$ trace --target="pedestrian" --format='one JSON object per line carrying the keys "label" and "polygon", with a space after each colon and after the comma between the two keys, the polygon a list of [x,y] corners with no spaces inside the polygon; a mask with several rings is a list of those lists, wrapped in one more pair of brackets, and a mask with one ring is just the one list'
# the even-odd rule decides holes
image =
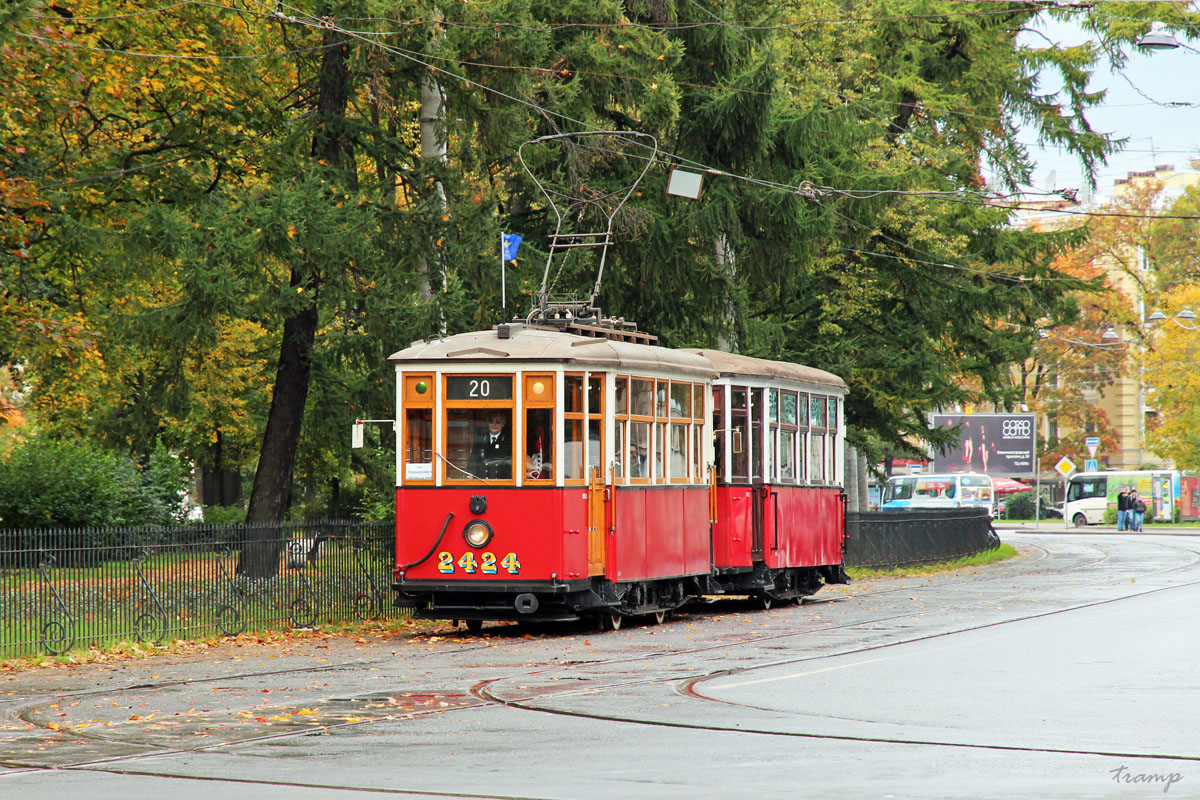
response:
{"label": "pedestrian", "polygon": [[1146,505],[1138,496],[1137,491],[1133,490],[1130,495],[1130,510],[1132,517],[1132,530],[1139,532],[1143,530],[1144,517],[1146,510]]}
{"label": "pedestrian", "polygon": [[1117,531],[1123,531],[1127,529],[1129,518],[1129,496],[1127,487],[1122,487],[1117,497]]}

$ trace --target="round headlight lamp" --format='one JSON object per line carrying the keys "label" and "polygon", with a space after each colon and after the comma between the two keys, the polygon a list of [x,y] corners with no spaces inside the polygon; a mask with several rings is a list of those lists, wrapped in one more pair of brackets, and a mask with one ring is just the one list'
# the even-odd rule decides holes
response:
{"label": "round headlight lamp", "polygon": [[493,535],[493,531],[486,521],[477,519],[470,522],[465,526],[463,533],[464,538],[468,545],[474,548],[481,548],[487,545],[490,541]]}

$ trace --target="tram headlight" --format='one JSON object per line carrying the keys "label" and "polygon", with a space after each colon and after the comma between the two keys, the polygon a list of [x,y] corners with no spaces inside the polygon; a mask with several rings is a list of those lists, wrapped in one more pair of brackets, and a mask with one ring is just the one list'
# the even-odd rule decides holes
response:
{"label": "tram headlight", "polygon": [[463,536],[468,545],[474,548],[481,548],[487,545],[490,541],[493,535],[493,531],[486,521],[482,520],[473,520],[466,525],[463,532]]}

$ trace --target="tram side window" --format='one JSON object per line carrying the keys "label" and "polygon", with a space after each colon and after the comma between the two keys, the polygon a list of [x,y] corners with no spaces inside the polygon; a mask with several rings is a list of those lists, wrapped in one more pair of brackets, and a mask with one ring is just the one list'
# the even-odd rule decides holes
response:
{"label": "tram side window", "polygon": [[563,475],[566,480],[580,480],[584,479],[584,440],[585,420],[584,415],[583,376],[569,374],[564,377],[564,432],[562,450]]}
{"label": "tram side window", "polygon": [[724,406],[725,390],[723,386],[713,386],[713,438],[716,473],[717,480],[723,480],[727,474],[725,459],[725,421]]}
{"label": "tram side window", "polygon": [[624,477],[623,463],[624,443],[624,435],[626,422],[622,420],[616,423],[614,430],[614,446],[615,450],[612,461],[613,467],[613,477],[617,479]]}
{"label": "tram side window", "polygon": [[553,453],[554,438],[553,431],[553,408],[532,408],[526,410],[525,425],[526,446],[525,451],[525,477],[534,480],[552,480],[554,460]]}
{"label": "tram side window", "polygon": [[826,474],[826,450],[829,445],[829,438],[825,434],[827,405],[825,396],[812,395],[810,400],[809,407],[809,424],[812,431],[809,438],[809,481],[814,482],[825,482],[831,477]]}
{"label": "tram side window", "polygon": [[587,410],[588,420],[588,439],[587,462],[589,474],[602,475],[604,459],[602,435],[603,415],[604,377],[601,375],[589,375],[588,380]]}
{"label": "tram side window", "polygon": [[692,384],[684,382],[672,381],[670,385],[670,413],[668,474],[672,482],[686,482],[689,478],[689,466],[688,449],[691,438],[689,431],[693,423],[693,393]]}
{"label": "tram side window", "polygon": [[688,460],[687,456],[688,438],[688,424],[672,423],[670,427],[670,459],[669,468],[672,479],[686,479],[688,475]]}
{"label": "tram side window", "polygon": [[405,416],[406,435],[404,481],[433,480],[432,445],[432,427],[433,409],[408,409]]}
{"label": "tram side window", "polygon": [[653,380],[632,379],[631,407],[630,412],[634,416],[653,416]]}
{"label": "tram side window", "polygon": [[775,481],[780,477],[779,470],[780,461],[779,456],[780,431],[779,424],[779,393],[777,389],[767,389],[768,407],[767,412],[768,422],[767,445],[768,462],[766,474],[767,481]]}
{"label": "tram side window", "polygon": [[751,454],[752,478],[762,478],[765,474],[764,467],[769,468],[769,464],[764,465],[764,437],[763,439],[765,409],[763,388],[751,389],[751,433],[752,437],[750,450]]}
{"label": "tram side window", "polygon": [[629,473],[631,478],[650,478],[649,454],[650,450],[650,423],[644,422],[631,421],[629,425],[630,439]]}
{"label": "tram side window", "polygon": [[810,434],[809,463],[809,480],[812,482],[825,482],[824,465],[825,438],[824,434],[814,432]]}
{"label": "tram side window", "polygon": [[656,423],[654,427],[655,437],[653,456],[653,477],[661,480],[664,476],[664,455],[665,451],[664,442],[664,423]]}
{"label": "tram side window", "polygon": [[513,454],[511,436],[511,411],[507,409],[458,409],[452,408],[447,410],[447,479],[461,481],[465,480],[488,479],[508,480],[512,478],[512,466]]}
{"label": "tram side window", "polygon": [[780,443],[779,447],[780,463],[780,476],[782,480],[789,483],[795,481],[796,475],[797,402],[795,392],[781,392],[780,425]]}
{"label": "tram side window", "polygon": [[747,480],[749,475],[748,396],[747,388],[731,388],[730,435],[730,479],[735,480]]}
{"label": "tram side window", "polygon": [[615,417],[614,434],[614,452],[612,457],[613,473],[614,478],[625,478],[625,436],[627,428],[629,393],[629,378],[625,376],[619,376],[615,379],[614,390],[615,404],[614,413]]}
{"label": "tram side window", "polygon": [[798,458],[797,465],[797,478],[800,482],[809,480],[808,461],[808,450],[807,441],[809,413],[809,395],[800,392],[797,397],[797,423],[798,429],[797,433],[798,441],[797,454]]}

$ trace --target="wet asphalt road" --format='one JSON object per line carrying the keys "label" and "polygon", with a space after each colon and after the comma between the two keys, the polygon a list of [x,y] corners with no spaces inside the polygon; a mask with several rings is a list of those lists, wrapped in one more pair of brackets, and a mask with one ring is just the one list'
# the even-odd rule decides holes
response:
{"label": "wet asphalt road", "polygon": [[801,797],[954,798],[1200,796],[1200,637],[1200,536],[1009,531],[1000,530],[1023,556],[992,567],[919,579],[890,579],[824,589],[813,601],[763,612],[730,600],[679,614],[664,626],[641,624],[603,635],[586,627],[488,627],[481,638],[451,628],[415,635],[219,647],[191,656],[0,675],[0,797],[172,797],[334,798],[380,793],[406,797],[593,798]]}

